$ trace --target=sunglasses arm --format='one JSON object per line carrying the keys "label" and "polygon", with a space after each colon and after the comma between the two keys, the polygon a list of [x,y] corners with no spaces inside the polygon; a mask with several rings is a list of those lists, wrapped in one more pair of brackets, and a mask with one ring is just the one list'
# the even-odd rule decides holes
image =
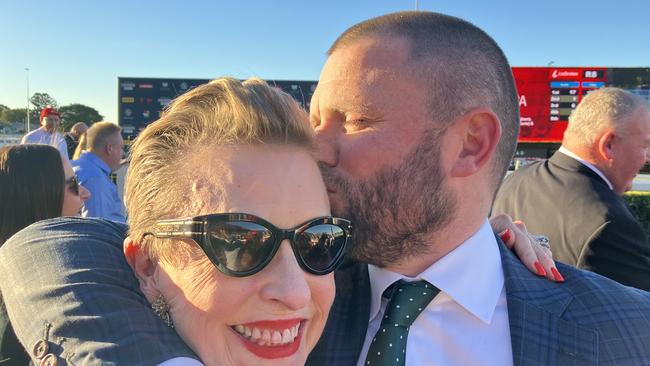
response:
{"label": "sunglasses arm", "polygon": [[205,226],[203,222],[190,219],[172,219],[170,220],[162,220],[157,222],[154,226],[151,232],[147,233],[159,238],[187,237],[191,238],[197,235],[203,235],[204,233],[203,227]]}

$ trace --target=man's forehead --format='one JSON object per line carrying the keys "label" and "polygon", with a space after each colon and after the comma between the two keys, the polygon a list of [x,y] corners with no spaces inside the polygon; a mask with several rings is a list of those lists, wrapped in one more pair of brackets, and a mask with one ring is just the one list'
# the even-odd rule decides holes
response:
{"label": "man's forehead", "polygon": [[321,109],[326,105],[335,109],[349,110],[353,109],[360,112],[380,108],[375,103],[385,99],[387,95],[395,93],[402,94],[410,94],[421,87],[406,68],[397,63],[393,65],[384,62],[362,61],[355,61],[352,57],[347,60],[338,60],[334,59],[332,63],[327,65],[319,81],[316,96]]}

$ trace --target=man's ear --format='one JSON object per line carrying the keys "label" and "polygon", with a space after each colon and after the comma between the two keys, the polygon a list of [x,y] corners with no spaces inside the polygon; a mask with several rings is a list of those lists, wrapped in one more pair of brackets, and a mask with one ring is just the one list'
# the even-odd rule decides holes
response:
{"label": "man's ear", "polygon": [[466,177],[477,173],[484,165],[490,161],[499,142],[502,133],[500,121],[494,112],[488,108],[477,108],[467,113],[463,116],[459,118],[452,128],[456,129],[457,136],[460,138],[461,146],[460,151],[453,165],[450,173],[452,177]]}
{"label": "man's ear", "polygon": [[140,285],[140,289],[148,300],[151,302],[155,300],[160,293],[157,287],[156,282],[155,275],[157,267],[157,263],[152,260],[130,236],[125,239],[123,247],[124,254],[127,262],[132,269]]}
{"label": "man's ear", "polygon": [[614,147],[616,136],[614,129],[608,129],[596,140],[598,154],[599,154],[601,159],[609,161],[614,158]]}

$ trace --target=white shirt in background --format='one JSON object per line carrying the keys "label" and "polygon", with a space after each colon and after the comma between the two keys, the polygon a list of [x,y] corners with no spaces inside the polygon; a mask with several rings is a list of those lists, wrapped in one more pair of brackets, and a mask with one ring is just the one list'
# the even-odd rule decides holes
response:
{"label": "white shirt in background", "polygon": [[57,132],[53,133],[53,134],[46,131],[41,128],[32,131],[25,135],[21,140],[21,144],[39,144],[50,145],[58,149],[63,157],[68,158],[67,144],[64,137],[61,133]]}

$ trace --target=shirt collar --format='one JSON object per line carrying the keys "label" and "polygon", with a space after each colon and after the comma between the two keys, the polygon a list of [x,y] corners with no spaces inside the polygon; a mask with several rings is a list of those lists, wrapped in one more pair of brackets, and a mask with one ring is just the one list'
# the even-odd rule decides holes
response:
{"label": "shirt collar", "polygon": [[478,318],[486,324],[490,323],[495,310],[504,285],[504,278],[500,255],[495,237],[487,218],[477,232],[451,252],[436,262],[415,278],[409,277],[380,268],[369,264],[369,271],[371,290],[370,320],[374,319],[380,311],[382,294],[392,283],[398,280],[412,281],[422,279],[426,280],[441,290],[459,305]]}
{"label": "shirt collar", "polygon": [[92,164],[96,165],[98,167],[108,175],[112,174],[111,173],[111,168],[100,158],[96,155],[89,151],[83,151],[79,159],[83,159],[88,161]]}
{"label": "shirt collar", "polygon": [[578,161],[593,171],[603,179],[607,184],[612,191],[613,187],[611,183],[601,171],[595,166],[589,162],[580,157],[563,146],[561,146],[558,151]]}

